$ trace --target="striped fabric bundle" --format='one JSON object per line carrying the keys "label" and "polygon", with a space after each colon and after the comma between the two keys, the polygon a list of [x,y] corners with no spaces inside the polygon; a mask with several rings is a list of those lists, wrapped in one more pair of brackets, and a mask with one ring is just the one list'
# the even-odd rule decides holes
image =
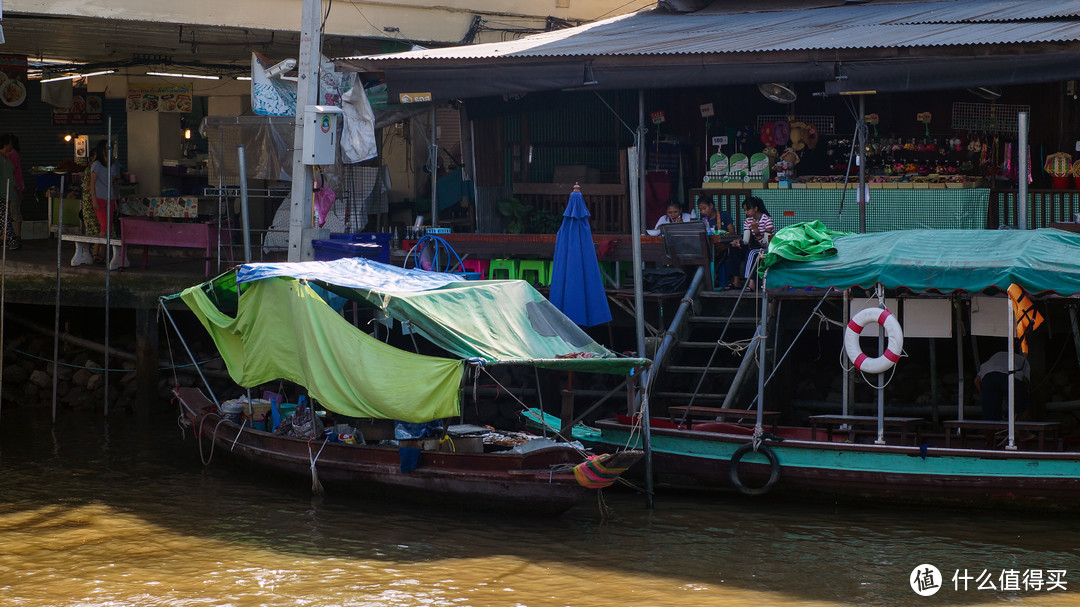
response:
{"label": "striped fabric bundle", "polygon": [[627,468],[608,467],[603,464],[613,457],[611,453],[595,456],[591,456],[573,469],[576,480],[581,486],[591,489],[601,489],[612,485]]}

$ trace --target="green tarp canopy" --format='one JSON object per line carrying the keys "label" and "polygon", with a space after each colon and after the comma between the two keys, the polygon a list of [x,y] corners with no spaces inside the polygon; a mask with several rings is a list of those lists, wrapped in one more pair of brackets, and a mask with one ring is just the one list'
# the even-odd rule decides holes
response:
{"label": "green tarp canopy", "polygon": [[[251,264],[165,299],[182,298],[212,336],[231,375],[239,385],[248,387],[281,378],[301,384],[330,410],[347,415],[422,421],[457,415],[459,387],[467,358],[483,364],[524,364],[553,369],[622,374],[650,363],[647,359],[621,357],[598,344],[525,281],[463,281],[455,275],[399,269],[360,258],[286,264]],[[376,308],[459,359],[424,356],[390,347],[347,322],[326,301],[332,294]]]}
{"label": "green tarp canopy", "polygon": [[855,287],[870,289],[879,284],[888,289],[907,289],[913,292],[935,292],[946,293],[957,291],[976,293],[994,289],[1006,290],[1013,283],[1020,285],[1031,295],[1054,294],[1065,296],[1080,294],[1080,235],[1054,229],[1034,230],[909,230],[841,236],[834,238],[835,256],[805,262],[780,259],[766,271],[766,286],[770,291],[787,289],[828,288],[845,289]]}
{"label": "green tarp canopy", "polygon": [[464,371],[464,361],[419,355],[394,348],[358,330],[326,304],[308,284],[285,278],[273,278],[246,285],[234,318],[223,312],[211,301],[202,285],[185,290],[180,296],[211,335],[233,380],[240,386],[249,387],[280,379],[292,381],[304,386],[327,409],[343,415],[423,422],[459,415],[459,387]]}

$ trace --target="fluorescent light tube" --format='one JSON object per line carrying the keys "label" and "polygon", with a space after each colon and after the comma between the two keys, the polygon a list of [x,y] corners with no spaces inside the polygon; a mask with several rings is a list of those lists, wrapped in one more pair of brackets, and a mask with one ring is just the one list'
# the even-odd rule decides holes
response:
{"label": "fluorescent light tube", "polygon": [[105,70],[84,74],[76,74],[49,78],[41,80],[41,83],[45,83],[66,80],[71,80],[88,77],[115,73],[115,70]]}
{"label": "fluorescent light tube", "polygon": [[219,76],[204,75],[196,74],[176,73],[154,72],[146,72],[146,75],[151,76],[169,77],[188,78],[196,79],[219,80]]}

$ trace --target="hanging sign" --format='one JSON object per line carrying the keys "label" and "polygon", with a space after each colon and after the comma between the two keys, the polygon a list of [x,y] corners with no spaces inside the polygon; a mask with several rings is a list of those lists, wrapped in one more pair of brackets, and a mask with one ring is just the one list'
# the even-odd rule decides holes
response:
{"label": "hanging sign", "polygon": [[432,97],[430,92],[417,92],[413,93],[399,93],[399,103],[405,104],[410,103],[414,103],[431,102]]}
{"label": "hanging sign", "polygon": [[73,89],[71,108],[53,108],[52,121],[53,126],[71,126],[98,125],[102,124],[103,94],[88,94],[86,87]]}
{"label": "hanging sign", "polygon": [[[27,109],[27,91],[26,84],[27,78],[27,57],[19,55],[0,55],[0,109]],[[0,32],[0,41],[2,41],[2,32]]]}
{"label": "hanging sign", "polygon": [[127,111],[132,112],[189,113],[192,109],[193,85],[189,83],[183,84],[166,84],[158,82],[141,82],[135,81],[128,83],[128,95],[126,105]]}
{"label": "hanging sign", "polygon": [[657,124],[658,125],[666,121],[666,119],[664,111],[656,111],[650,113],[650,117],[653,124]]}
{"label": "hanging sign", "polygon": [[706,104],[702,104],[699,106],[700,112],[702,117],[710,117],[714,115],[714,107],[712,103],[708,103]]}

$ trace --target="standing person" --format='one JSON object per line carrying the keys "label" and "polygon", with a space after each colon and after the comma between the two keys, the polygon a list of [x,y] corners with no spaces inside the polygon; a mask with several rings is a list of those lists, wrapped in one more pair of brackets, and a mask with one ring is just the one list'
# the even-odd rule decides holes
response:
{"label": "standing person", "polygon": [[660,226],[669,223],[681,223],[691,221],[691,214],[682,212],[681,205],[676,202],[672,202],[667,205],[665,214],[658,219],[653,229],[660,229]]}
{"label": "standing person", "polygon": [[[982,364],[975,379],[975,386],[981,393],[982,420],[1001,421],[1003,414],[1002,402],[1007,402],[1009,375],[1007,350],[995,354]],[[1030,367],[1027,359],[1022,353],[1014,353],[1013,368],[1014,399],[1015,411],[1018,416],[1027,411],[1028,397],[1028,383],[1030,379]]]}
{"label": "standing person", "polygon": [[16,237],[21,238],[21,231],[22,219],[21,204],[25,187],[22,171],[19,140],[12,132],[0,136],[0,154],[4,155],[11,164],[14,175],[10,197],[9,208]]}
{"label": "standing person", "polygon": [[[109,161],[106,140],[101,140],[96,144],[94,159],[90,166],[90,189],[94,197],[93,211],[96,217],[99,229],[99,234],[104,235],[106,229],[112,234],[113,238],[117,237],[113,225],[118,209],[118,200],[116,195],[119,185],[119,167],[114,162],[111,173],[108,166]],[[105,255],[101,255],[103,261]]]}
{"label": "standing person", "polygon": [[[95,198],[93,184],[93,168],[98,156],[98,148],[93,148],[88,155],[86,168],[83,173],[82,184],[82,202],[80,212],[83,228],[83,234],[87,236],[96,236],[100,234],[100,228],[95,210]],[[102,251],[100,245],[94,245],[93,250],[94,261],[101,262]],[[81,250],[81,254],[85,255],[85,249],[81,248],[87,243],[76,243],[76,247]],[[90,260],[84,260],[87,264]]]}
{"label": "standing person", "polygon": [[746,248],[746,259],[742,274],[748,281],[748,285],[751,289],[755,288],[755,282],[752,277],[755,262],[765,246],[775,231],[774,224],[765,207],[764,202],[757,196],[748,196],[743,202],[743,209],[746,217],[743,224],[744,241],[735,240],[732,244],[738,248]]}
{"label": "standing person", "polygon": [[4,227],[4,236],[6,239],[6,245],[8,249],[15,250],[21,248],[21,241],[15,233],[13,219],[11,212],[12,205],[4,196],[5,192],[10,191],[14,192],[14,170],[13,165],[4,154],[0,154],[0,213],[3,213],[6,218],[6,224]]}

